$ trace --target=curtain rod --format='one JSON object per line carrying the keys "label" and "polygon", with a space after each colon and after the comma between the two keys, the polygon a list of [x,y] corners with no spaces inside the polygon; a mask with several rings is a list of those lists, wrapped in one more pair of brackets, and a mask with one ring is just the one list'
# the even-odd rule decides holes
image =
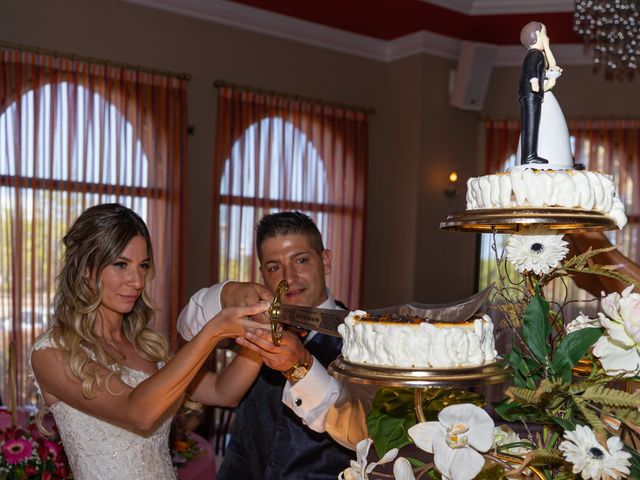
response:
{"label": "curtain rod", "polygon": [[275,96],[288,99],[304,101],[340,108],[361,112],[370,115],[376,115],[376,110],[372,108],[338,103],[324,100],[316,98],[297,95],[245,85],[229,82],[219,79],[218,79],[214,83],[215,88],[227,87],[242,91]]}
{"label": "curtain rod", "polygon": [[100,59],[88,56],[79,55],[71,53],[19,44],[15,44],[10,42],[0,40],[0,48],[27,52],[49,56],[100,65],[109,66],[152,74],[157,74],[189,81],[192,78],[190,74],[162,70],[119,62],[115,62],[110,60]]}

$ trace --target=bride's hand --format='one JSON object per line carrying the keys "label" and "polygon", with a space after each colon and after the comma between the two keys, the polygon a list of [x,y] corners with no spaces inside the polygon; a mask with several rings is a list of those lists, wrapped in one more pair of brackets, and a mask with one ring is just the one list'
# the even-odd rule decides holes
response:
{"label": "bride's hand", "polygon": [[215,335],[221,338],[233,338],[243,336],[247,329],[254,329],[265,328],[263,323],[256,322],[255,320],[250,319],[250,317],[259,316],[265,312],[269,306],[269,302],[260,302],[249,306],[237,307],[229,307],[225,308],[208,322],[206,326]]}

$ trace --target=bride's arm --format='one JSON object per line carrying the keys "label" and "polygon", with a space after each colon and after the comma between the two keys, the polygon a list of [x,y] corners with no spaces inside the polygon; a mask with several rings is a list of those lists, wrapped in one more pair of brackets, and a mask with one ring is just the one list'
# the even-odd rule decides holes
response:
{"label": "bride's arm", "polygon": [[[247,319],[246,317],[263,313],[267,307],[264,303],[247,307],[239,307],[226,309],[216,316],[161,369],[133,389],[114,376],[108,380],[108,391],[95,389],[93,398],[87,398],[83,395],[81,381],[72,372],[65,354],[58,349],[50,348],[35,351],[32,355],[32,365],[36,378],[45,397],[57,399],[88,414],[131,429],[150,431],[167,410],[182,398],[184,391],[194,378],[211,351],[221,339],[241,336],[247,328],[258,328],[263,325]],[[94,363],[94,368],[100,369],[107,373],[104,368]]]}
{"label": "bride's arm", "polygon": [[263,363],[260,355],[243,348],[240,348],[235,358],[219,373],[204,371],[198,376],[192,384],[191,399],[204,404],[231,407],[237,406],[240,401],[256,379]]}

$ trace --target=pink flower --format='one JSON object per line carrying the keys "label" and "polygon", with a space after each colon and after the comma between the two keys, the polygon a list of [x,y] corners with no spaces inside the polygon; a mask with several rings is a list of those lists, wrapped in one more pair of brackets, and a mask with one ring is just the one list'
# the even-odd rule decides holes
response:
{"label": "pink flower", "polygon": [[56,460],[62,452],[62,446],[55,442],[48,440],[43,440],[40,447],[38,449],[39,456],[44,460],[49,459]]}
{"label": "pink flower", "polygon": [[[67,474],[68,475],[66,466],[63,464],[56,464],[56,466],[55,475],[61,478],[67,478]],[[44,476],[43,479],[44,480]]]}
{"label": "pink flower", "polygon": [[31,443],[23,438],[18,438],[16,439],[10,439],[6,441],[2,447],[2,452],[5,457],[8,464],[15,464],[20,463],[32,455],[33,449]]}

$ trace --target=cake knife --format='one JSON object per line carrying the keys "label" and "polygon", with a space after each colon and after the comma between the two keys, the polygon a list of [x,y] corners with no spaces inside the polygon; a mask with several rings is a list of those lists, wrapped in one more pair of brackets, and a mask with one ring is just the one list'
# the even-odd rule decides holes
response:
{"label": "cake knife", "polygon": [[[282,336],[282,328],[281,324],[285,324],[316,331],[333,336],[339,336],[338,327],[349,316],[350,310],[328,309],[281,304],[281,297],[288,287],[287,282],[283,279],[277,287],[274,299],[267,312],[271,321],[272,342],[276,345],[280,343]],[[471,296],[461,300],[440,304],[424,304],[415,302],[368,311],[374,314],[394,314],[416,316],[432,322],[463,323],[475,315],[486,301],[493,287],[492,285]]]}

